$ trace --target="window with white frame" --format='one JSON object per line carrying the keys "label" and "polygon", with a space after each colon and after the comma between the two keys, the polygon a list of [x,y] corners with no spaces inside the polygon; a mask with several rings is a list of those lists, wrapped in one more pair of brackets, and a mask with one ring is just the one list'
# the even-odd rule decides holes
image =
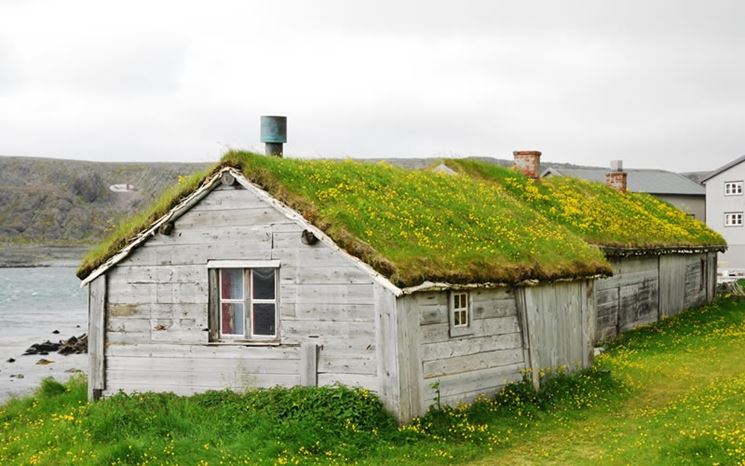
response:
{"label": "window with white frame", "polygon": [[469,293],[464,291],[454,291],[450,293],[450,336],[459,336],[472,333],[471,328],[471,310]]}
{"label": "window with white frame", "polygon": [[725,212],[724,226],[743,226],[743,212]]}
{"label": "window with white frame", "polygon": [[743,195],[743,181],[730,181],[725,183],[725,195],[729,196],[734,195]]}
{"label": "window with white frame", "polygon": [[272,261],[266,262],[244,263],[236,261],[214,261],[210,266],[210,339],[215,340],[275,340],[278,336],[278,265]]}

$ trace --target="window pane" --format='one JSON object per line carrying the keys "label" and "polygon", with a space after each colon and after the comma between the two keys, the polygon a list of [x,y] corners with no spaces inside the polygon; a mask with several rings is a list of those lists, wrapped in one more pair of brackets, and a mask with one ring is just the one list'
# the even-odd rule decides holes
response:
{"label": "window pane", "polygon": [[253,333],[257,335],[267,335],[271,336],[276,334],[275,323],[275,304],[265,303],[254,304],[253,315]]}
{"label": "window pane", "polygon": [[460,325],[460,314],[457,310],[455,313],[454,311],[454,325],[456,326]]}
{"label": "window pane", "polygon": [[252,270],[253,276],[253,295],[254,299],[274,299],[275,295],[275,268],[257,268]]}
{"label": "window pane", "polygon": [[244,335],[244,311],[243,304],[231,303],[223,303],[221,311],[221,334],[240,335]]}
{"label": "window pane", "polygon": [[224,299],[243,299],[243,269],[220,269],[221,277],[221,297]]}

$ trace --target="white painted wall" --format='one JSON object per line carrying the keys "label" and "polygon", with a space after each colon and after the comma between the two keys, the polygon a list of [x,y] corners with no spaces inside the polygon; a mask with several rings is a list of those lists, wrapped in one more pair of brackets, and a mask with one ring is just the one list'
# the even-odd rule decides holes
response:
{"label": "white painted wall", "polygon": [[738,226],[724,227],[724,216],[726,212],[745,212],[745,194],[735,195],[725,195],[725,183],[732,181],[745,181],[745,163],[740,163],[706,181],[706,222],[709,227],[723,235],[728,245],[728,251],[719,255],[718,264],[720,269],[745,269],[745,226]]}

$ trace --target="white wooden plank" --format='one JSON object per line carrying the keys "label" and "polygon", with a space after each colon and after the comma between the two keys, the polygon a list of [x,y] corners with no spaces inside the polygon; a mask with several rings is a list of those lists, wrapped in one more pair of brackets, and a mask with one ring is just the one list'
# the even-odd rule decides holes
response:
{"label": "white wooden plank", "polygon": [[299,359],[298,346],[248,346],[235,344],[215,345],[190,345],[153,343],[151,344],[110,344],[107,348],[107,355],[111,357],[146,358],[180,358],[213,360],[222,359],[257,359],[268,360]]}
{"label": "white wooden plank", "polygon": [[105,314],[106,304],[106,275],[101,275],[89,284],[89,300],[88,304],[89,326],[88,330],[89,340],[88,350],[89,356],[89,367],[88,396],[89,400],[94,400],[101,396],[101,392],[106,388],[105,356],[106,334],[105,330],[106,326],[106,318]]}
{"label": "white wooden plank", "polygon": [[175,230],[216,225],[245,226],[264,225],[276,222],[282,222],[286,220],[284,216],[274,208],[268,206],[266,207],[217,210],[212,209],[208,210],[191,210],[179,218],[175,223]]}
{"label": "white wooden plank", "polygon": [[232,189],[228,190],[222,189],[215,189],[211,194],[203,199],[192,208],[191,211],[216,210],[233,210],[247,208],[266,208],[268,205],[248,190],[242,189]]}
{"label": "white wooden plank", "polygon": [[281,322],[281,327],[280,331],[283,339],[294,337],[302,338],[313,337],[323,337],[327,338],[335,336],[350,339],[360,339],[365,340],[372,344],[375,340],[375,330],[369,322],[343,322],[308,320],[292,320],[288,319]]}
{"label": "white wooden plank", "polygon": [[508,334],[484,337],[470,338],[460,338],[456,340],[427,344],[422,344],[422,361],[429,361],[459,356],[503,349],[511,349],[520,348],[522,343],[521,338],[519,333]]}
{"label": "white wooden plank", "polygon": [[491,351],[433,361],[423,362],[423,375],[425,379],[428,379],[450,375],[453,375],[508,365],[520,364],[524,363],[522,347],[513,349]]}
{"label": "white wooden plank", "polygon": [[373,285],[363,284],[350,284],[346,285],[332,284],[325,285],[315,284],[284,284],[281,290],[283,302],[305,304],[323,304],[327,303],[344,304],[368,304],[373,302]]}
{"label": "white wooden plank", "polygon": [[318,359],[317,371],[320,373],[334,373],[359,374],[376,375],[377,369],[377,362],[375,357],[360,358],[344,357],[340,357],[321,352]]}
{"label": "white wooden plank", "polygon": [[421,333],[419,312],[417,308],[417,300],[409,295],[396,299],[396,314],[398,330],[398,354],[400,405],[397,415],[399,420],[407,420],[415,416],[424,415],[426,407],[422,401],[424,393],[421,357]]}
{"label": "white wooden plank", "polygon": [[163,319],[191,319],[195,321],[197,325],[207,324],[207,306],[203,303],[151,303],[125,304],[111,303],[107,305],[108,315],[120,319],[134,318],[135,319],[144,318]]}
{"label": "white wooden plank", "polygon": [[250,268],[279,268],[281,263],[279,260],[207,260],[207,268]]}
{"label": "white wooden plank", "polygon": [[113,371],[159,374],[170,374],[174,377],[193,377],[197,379],[210,378],[212,374],[241,373],[250,374],[286,374],[295,375],[299,374],[300,359],[263,359],[253,358],[239,359],[217,358],[213,359],[184,357],[157,357],[153,358],[108,356],[106,360],[108,370]]}
{"label": "white wooden plank", "polygon": [[[456,395],[477,391],[486,392],[492,392],[510,382],[520,380],[522,376],[521,370],[525,368],[524,363],[503,366],[448,376],[439,377],[435,379],[429,379],[434,383],[435,381],[439,382],[440,397],[450,397]],[[432,383],[425,384],[425,399],[430,401],[435,399],[436,394]]]}
{"label": "white wooden plank", "polygon": [[282,281],[300,284],[319,284],[324,285],[337,284],[341,285],[354,284],[367,284],[372,285],[373,281],[370,276],[362,272],[359,268],[352,266],[341,266],[321,267],[310,264],[300,266],[284,268],[282,272]]}
{"label": "white wooden plank", "polygon": [[114,285],[141,284],[154,284],[166,282],[173,283],[191,283],[207,280],[207,271],[203,265],[156,266],[132,266],[120,265],[110,271],[107,275],[110,284]]}
{"label": "white wooden plank", "polygon": [[148,283],[112,284],[109,288],[109,302],[116,305],[123,304],[157,303],[168,304],[202,304],[206,305],[208,302],[208,290],[206,281],[201,282],[185,283],[171,283],[167,282],[157,283]]}
{"label": "white wooden plank", "polygon": [[[472,332],[465,338],[472,338],[499,335],[510,333],[516,333],[520,331],[517,316],[513,316],[474,320],[471,324]],[[421,325],[422,339],[422,343],[432,343],[451,339],[449,323],[426,324]]]}
{"label": "white wooden plank", "polygon": [[419,305],[418,310],[420,314],[420,324],[424,325],[429,324],[448,324],[448,309],[446,305],[440,304],[426,304],[424,305]]}
{"label": "white wooden plank", "polygon": [[315,343],[309,342],[304,342],[300,348],[300,364],[299,368],[300,374],[300,384],[306,386],[318,386],[318,381],[319,364],[318,357],[318,347]]}
{"label": "white wooden plank", "polygon": [[324,304],[318,303],[298,303],[293,305],[293,315],[296,320],[342,321],[351,322],[374,322],[374,308],[373,304],[342,304],[328,303]]}
{"label": "white wooden plank", "polygon": [[374,300],[376,319],[376,324],[371,326],[375,333],[374,342],[378,351],[376,359],[377,365],[376,372],[377,376],[362,376],[366,377],[374,377],[374,381],[370,380],[370,388],[378,392],[385,407],[397,417],[401,417],[401,370],[399,366],[400,349],[399,345],[400,339],[399,335],[400,327],[397,320],[398,308],[398,302],[394,295],[377,283],[374,287]]}
{"label": "white wooden plank", "polygon": [[270,238],[264,240],[244,241],[225,241],[209,242],[198,245],[179,244],[169,245],[163,245],[146,243],[134,251],[125,261],[125,265],[167,266],[180,265],[206,265],[208,260],[232,259],[239,258],[258,260],[271,260],[271,247]]}

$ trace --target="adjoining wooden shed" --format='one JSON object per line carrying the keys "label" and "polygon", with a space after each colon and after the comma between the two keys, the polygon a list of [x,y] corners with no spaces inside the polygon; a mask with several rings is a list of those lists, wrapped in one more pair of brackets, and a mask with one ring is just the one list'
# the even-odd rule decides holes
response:
{"label": "adjoining wooden shed", "polygon": [[[595,280],[595,302],[597,309],[595,341],[599,343],[610,339],[623,332],[680,312],[685,309],[711,301],[715,295],[717,253],[726,250],[726,241],[704,224],[665,202],[646,194],[626,192],[624,171],[608,173],[609,186],[569,177],[555,176],[538,180],[528,175],[537,172],[540,152],[528,152],[533,155],[529,162],[537,167],[525,175],[495,165],[473,160],[450,160],[446,162],[451,168],[474,177],[496,183],[555,222],[565,226],[587,242],[596,245],[603,251],[613,270],[612,276]],[[526,155],[522,153],[516,161],[524,164]]]}
{"label": "adjoining wooden shed", "polygon": [[[167,391],[189,394],[212,389],[335,384],[357,385],[375,392],[401,421],[424,413],[438,396],[444,404],[469,401],[529,374],[537,385],[539,369],[558,366],[585,367],[591,363],[595,340],[608,336],[614,311],[617,331],[649,320],[653,304],[669,313],[714,295],[709,280],[700,291],[700,279],[710,279],[710,268],[694,270],[692,258],[723,246],[719,236],[664,203],[635,194],[624,194],[583,181],[554,179],[538,183],[512,170],[462,161],[451,169],[471,175],[442,174],[348,161],[302,161],[231,152],[215,168],[180,183],[147,213],[126,225],[83,260],[78,275],[89,288],[90,397],[94,399],[120,391]],[[655,251],[656,256],[634,256],[642,248]]]}
{"label": "adjoining wooden shed", "polygon": [[444,403],[467,401],[521,378],[527,368],[536,376],[542,367],[585,367],[591,363],[595,317],[593,277],[612,273],[601,252],[561,226],[551,222],[501,189],[475,179],[399,169],[383,164],[279,159],[244,153],[229,153],[217,167],[180,185],[139,221],[118,232],[85,259],[78,273],[90,290],[90,398],[105,396],[121,391],[170,391],[185,395],[211,389],[334,384],[358,385],[375,392],[401,421],[424,413],[438,392]]}

